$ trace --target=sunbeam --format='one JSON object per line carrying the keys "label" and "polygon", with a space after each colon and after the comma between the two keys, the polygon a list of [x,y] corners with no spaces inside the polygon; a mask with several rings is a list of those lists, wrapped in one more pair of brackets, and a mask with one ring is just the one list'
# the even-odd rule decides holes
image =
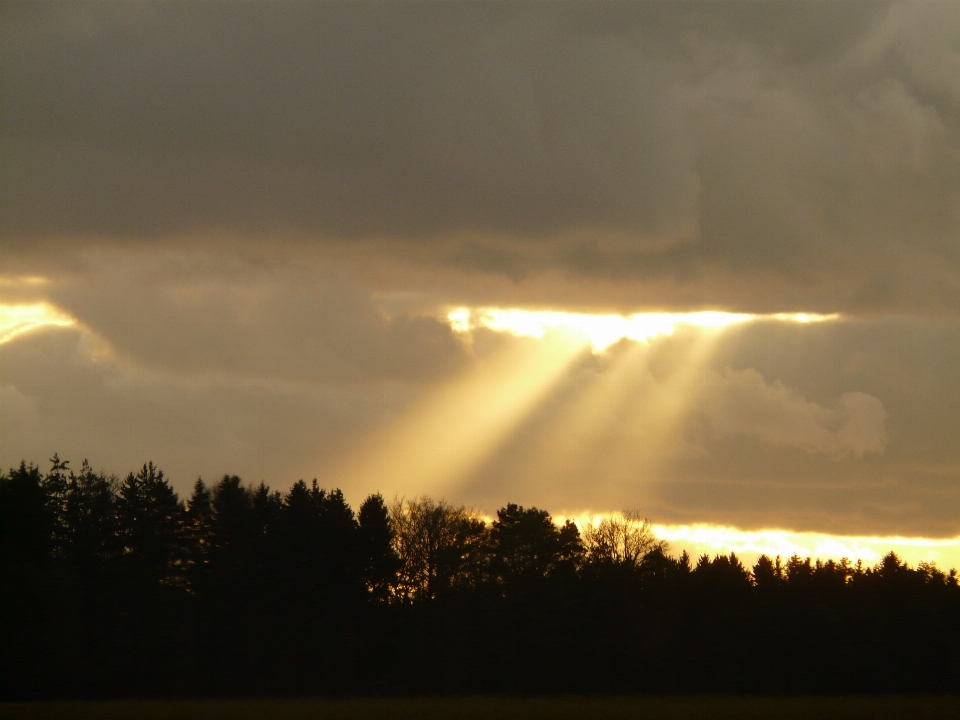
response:
{"label": "sunbeam", "polygon": [[[689,313],[642,313],[628,316],[462,307],[449,311],[446,318],[452,330],[468,339],[479,329],[535,340],[524,345],[528,354],[541,343],[561,332],[601,356],[596,367],[585,365],[555,384],[555,393],[541,393],[542,402],[529,403],[527,412],[499,425],[498,443],[489,445],[483,459],[469,464],[474,472],[461,475],[481,494],[509,485],[524,486],[523,478],[542,478],[551,484],[553,493],[582,492],[582,477],[590,475],[592,490],[639,500],[644,484],[661,478],[671,458],[687,450],[677,431],[699,392],[701,381],[724,329],[757,320],[805,324],[836,319],[836,315],[795,314],[753,315],[712,311]],[[522,362],[534,365],[538,362],[528,355]],[[626,343],[614,351],[615,343]]]}
{"label": "sunbeam", "polygon": [[418,406],[397,420],[382,434],[364,443],[359,456],[348,461],[333,476],[345,487],[367,487],[372,483],[380,483],[378,489],[409,493],[443,494],[491,455],[508,438],[555,385],[575,358],[588,349],[578,337],[559,331],[546,335],[541,342],[527,342],[493,354],[491,358],[478,358],[475,367],[464,376],[435,391]]}
{"label": "sunbeam", "polygon": [[590,474],[590,464],[596,460],[597,445],[609,420],[625,397],[632,395],[631,387],[642,379],[638,357],[646,351],[644,346],[633,343],[604,357],[599,368],[595,360],[571,366],[562,380],[502,445],[496,456],[490,456],[486,464],[478,468],[471,482],[470,492],[476,494],[504,493],[504,482],[515,488],[525,486],[528,494],[534,490],[524,479],[548,477],[554,493],[580,493],[583,477],[592,477],[592,482],[602,482],[601,478]]}

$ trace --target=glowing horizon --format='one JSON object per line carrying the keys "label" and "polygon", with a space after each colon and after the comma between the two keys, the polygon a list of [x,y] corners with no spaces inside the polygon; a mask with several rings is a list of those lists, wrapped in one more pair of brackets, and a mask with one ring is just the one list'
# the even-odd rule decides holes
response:
{"label": "glowing horizon", "polygon": [[[694,561],[704,553],[710,555],[735,553],[749,569],[760,555],[764,554],[771,558],[780,556],[784,561],[795,554],[804,559],[837,561],[846,558],[853,562],[861,560],[868,566],[876,565],[888,552],[893,551],[903,560],[916,567],[920,562],[935,563],[941,570],[960,569],[960,536],[944,538],[892,535],[849,535],[770,528],[747,530],[730,525],[706,523],[668,524],[652,522],[651,529],[656,538],[668,542],[670,554],[677,555],[686,550]],[[582,530],[587,526],[615,513],[605,512],[600,513],[581,512],[553,515],[558,525],[570,519]]]}
{"label": "glowing horizon", "polygon": [[750,314],[721,311],[701,311],[673,313],[595,314],[573,312],[494,308],[475,308],[459,307],[447,312],[447,321],[455,332],[465,334],[479,327],[523,337],[541,338],[550,331],[561,331],[584,337],[598,354],[624,338],[646,344],[655,337],[672,335],[678,327],[687,326],[705,329],[721,329],[732,325],[755,321],[771,320],[804,324],[837,320],[840,314],[794,313]]}

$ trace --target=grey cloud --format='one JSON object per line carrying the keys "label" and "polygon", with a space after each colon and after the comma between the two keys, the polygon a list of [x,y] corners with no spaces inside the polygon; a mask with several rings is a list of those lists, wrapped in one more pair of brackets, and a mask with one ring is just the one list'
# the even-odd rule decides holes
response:
{"label": "grey cloud", "polygon": [[0,434],[4,438],[3,445],[9,448],[19,448],[24,450],[30,446],[31,440],[41,434],[40,412],[36,400],[26,395],[13,385],[0,385]]}
{"label": "grey cloud", "polygon": [[921,459],[931,465],[951,466],[956,454],[953,439],[960,399],[957,386],[949,379],[960,364],[960,333],[955,322],[920,322],[903,318],[815,324],[800,328],[774,323],[754,323],[726,332],[718,344],[712,363],[718,372],[728,367],[735,372],[753,369],[769,381],[800,389],[810,401],[827,407],[844,392],[861,392],[880,399],[889,415],[886,427],[890,439],[883,455],[891,462],[905,462],[908,458]]}
{"label": "grey cloud", "polygon": [[[78,464],[86,456],[94,466],[115,473],[125,473],[151,458],[170,474],[179,492],[186,493],[199,474],[210,480],[226,472],[240,474],[248,481],[264,480],[281,488],[301,477],[323,476],[340,453],[351,450],[380,417],[410,402],[410,392],[377,384],[344,388],[328,384],[283,382],[266,378],[192,377],[147,369],[106,354],[91,353],[90,338],[76,329],[48,329],[26,334],[0,346],[3,384],[0,388],[0,465],[6,468],[24,459],[44,464],[54,451]],[[361,489],[345,488],[355,495]]]}
{"label": "grey cloud", "polygon": [[[660,301],[684,305],[699,287],[701,302],[748,308],[764,301],[784,309],[903,310],[954,314],[960,302],[959,246],[960,128],[954,73],[960,54],[952,42],[960,16],[953,4],[824,3],[787,6],[766,3],[598,4],[407,3],[73,4],[41,6],[4,15],[4,239],[7,246],[48,237],[201,237],[212,228],[262,240],[289,232],[325,243],[352,238],[380,239],[380,251],[520,279],[551,269],[625,282],[667,279],[674,287]],[[740,291],[709,292],[732,273]]]}
{"label": "grey cloud", "polygon": [[822,406],[807,399],[797,390],[777,382],[769,383],[755,370],[748,369],[737,372],[716,373],[706,379],[697,404],[711,430],[719,434],[748,434],[773,445],[798,447],[809,452],[830,454],[838,459],[850,454],[859,459],[865,452],[882,453],[887,441],[885,425],[888,414],[879,398],[860,392],[845,392],[836,400],[835,408]]}
{"label": "grey cloud", "polygon": [[838,412],[839,426],[836,432],[836,451],[842,456],[848,452],[852,453],[855,458],[860,458],[866,452],[881,453],[885,447],[888,439],[885,427],[885,422],[889,416],[879,399],[861,392],[851,392],[840,395]]}
{"label": "grey cloud", "polygon": [[960,331],[955,323],[914,321],[903,318],[801,326],[756,322],[724,333],[711,360],[714,373],[757,374],[768,384],[794,388],[806,402],[844,416],[835,418],[844,428],[831,441],[865,449],[860,459],[852,452],[841,459],[799,448],[775,447],[746,434],[711,437],[695,421],[695,409],[684,432],[708,452],[674,459],[667,482],[656,482],[650,490],[665,515],[688,518],[711,506],[719,521],[733,524],[756,523],[756,518],[778,517],[783,525],[847,532],[955,535],[960,459],[954,440],[960,396],[952,377],[960,363]]}
{"label": "grey cloud", "polygon": [[80,268],[59,278],[44,291],[45,298],[103,337],[117,353],[143,366],[183,374],[213,373],[304,382],[370,383],[388,379],[401,382],[435,382],[463,368],[469,358],[447,324],[432,317],[403,315],[385,319],[356,282],[308,264],[262,267],[242,258],[226,259],[204,253],[133,253],[127,254],[91,253]]}
{"label": "grey cloud", "polygon": [[565,13],[510,6],[328,3],[236,6],[158,5],[93,5],[11,22],[6,43],[14,53],[8,85],[8,149],[16,165],[55,171],[72,203],[58,220],[42,220],[27,201],[54,208],[65,198],[37,172],[13,182],[19,211],[9,224],[27,232],[46,222],[62,232],[162,232],[212,224],[252,229],[288,227],[347,236],[478,229],[542,233],[608,217],[649,228],[691,199],[689,171],[662,155],[678,144],[655,67],[644,64],[637,43],[610,33],[580,32],[563,24]]}

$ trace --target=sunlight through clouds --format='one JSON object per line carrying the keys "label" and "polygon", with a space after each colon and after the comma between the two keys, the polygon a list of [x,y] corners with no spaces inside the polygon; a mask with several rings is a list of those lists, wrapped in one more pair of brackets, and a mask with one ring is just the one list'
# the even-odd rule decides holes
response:
{"label": "sunlight through clouds", "polygon": [[[802,327],[839,320],[839,316],[807,313],[747,314],[716,312],[635,314],[627,316],[460,307],[448,312],[448,324],[471,344],[480,330],[528,340],[515,346],[513,351],[530,353],[541,344],[570,343],[581,348],[580,361],[571,364],[540,402],[532,405],[522,421],[515,421],[471,471],[436,479],[444,494],[466,494],[494,502],[506,494],[518,501],[534,502],[533,487],[548,492],[562,503],[590,497],[616,503],[627,502],[653,510],[662,502],[663,484],[675,476],[676,468],[718,457],[731,442],[750,442],[761,452],[775,452],[780,448],[796,448],[809,455],[825,455],[833,462],[860,462],[866,454],[883,454],[886,445],[888,413],[881,398],[860,391],[855,385],[819,395],[796,381],[784,382],[776,373],[714,365],[726,329],[751,324],[768,333],[780,325]],[[492,374],[488,376],[491,392],[501,384]]]}
{"label": "sunlight through clouds", "polygon": [[586,350],[581,344],[569,342],[562,334],[549,336],[545,342],[502,350],[487,358],[480,358],[473,370],[438,388],[365,444],[361,450],[331,475],[342,487],[359,486],[364,487],[374,480],[381,484],[372,489],[413,494],[441,494],[481,464],[505,442],[550,393],[577,356]]}
{"label": "sunlight through clouds", "polygon": [[472,309],[461,307],[448,312],[447,318],[452,330],[463,334],[478,326],[501,332],[506,332],[519,336],[541,338],[550,330],[562,329],[581,335],[588,339],[595,352],[601,352],[622,339],[645,343],[656,337],[672,335],[679,326],[688,326],[706,329],[721,329],[731,325],[757,320],[775,320],[784,322],[811,323],[838,319],[838,314],[782,313],[763,315],[717,311],[703,311],[683,313],[638,313],[629,315],[580,313],[491,308]]}
{"label": "sunlight through clouds", "polygon": [[26,305],[0,305],[0,344],[7,342],[21,334],[40,327],[49,326],[69,327],[77,324],[73,318],[47,303],[38,303]]}

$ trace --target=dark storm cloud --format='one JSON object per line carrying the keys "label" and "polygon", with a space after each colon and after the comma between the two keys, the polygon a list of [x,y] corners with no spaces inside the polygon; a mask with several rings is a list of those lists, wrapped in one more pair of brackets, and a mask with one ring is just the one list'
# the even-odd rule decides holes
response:
{"label": "dark storm cloud", "polygon": [[680,287],[732,272],[744,293],[698,301],[748,306],[771,287],[780,305],[954,312],[960,304],[960,120],[960,51],[954,46],[960,11],[951,3],[898,6],[884,3],[534,3],[160,3],[13,5],[4,15],[4,242],[9,245],[45,237],[121,237],[201,235],[212,228],[252,238],[288,234],[317,239],[381,238],[383,250],[518,280],[549,267],[614,280],[669,278]]}
{"label": "dark storm cloud", "polygon": [[[17,212],[10,225],[29,231],[156,233],[212,224],[251,229],[282,227],[333,235],[408,234],[468,229],[548,232],[575,223],[612,219],[651,228],[690,198],[685,162],[668,157],[676,134],[657,68],[643,64],[636,30],[622,37],[607,28],[578,28],[574,13],[549,8],[476,4],[196,4],[48,6],[34,16],[12,18],[5,42],[13,56],[7,65],[8,151],[19,168]],[[62,186],[48,183],[52,169]],[[57,218],[40,219],[55,207]],[[21,202],[34,197],[33,209]]]}

